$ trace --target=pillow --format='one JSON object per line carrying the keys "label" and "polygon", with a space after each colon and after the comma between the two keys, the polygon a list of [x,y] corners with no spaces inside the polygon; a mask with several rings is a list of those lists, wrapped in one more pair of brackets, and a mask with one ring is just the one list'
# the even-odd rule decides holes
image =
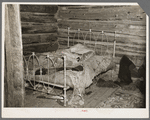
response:
{"label": "pillow", "polygon": [[91,49],[86,47],[87,46],[85,46],[81,44],[77,44],[69,48],[72,53],[82,54],[90,52],[93,52],[94,54],[94,50]]}
{"label": "pillow", "polygon": [[73,46],[69,48],[69,49],[71,53],[75,53],[79,55],[82,55],[81,59],[84,61],[90,58],[94,55],[95,51],[89,48],[88,48],[85,46],[81,44],[77,44]]}

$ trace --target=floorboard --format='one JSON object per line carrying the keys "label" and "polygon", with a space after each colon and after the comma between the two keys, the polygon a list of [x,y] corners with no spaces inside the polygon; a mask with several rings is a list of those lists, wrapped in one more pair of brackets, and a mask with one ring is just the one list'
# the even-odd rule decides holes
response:
{"label": "floorboard", "polygon": [[[35,108],[39,107],[46,108],[44,107],[53,108],[64,108],[63,104],[59,104],[56,99],[49,99],[50,95],[48,95],[44,93],[40,92],[27,89],[26,91],[25,102],[25,107],[30,107]],[[98,87],[95,85],[94,85],[89,89],[91,92],[91,94],[89,95],[85,95],[84,97],[85,101],[84,108],[96,108],[97,105],[101,102],[105,100],[114,92],[119,88]],[[68,90],[67,92],[67,96],[70,96],[71,95],[73,91],[72,90]],[[38,98],[38,96],[45,96],[45,98]],[[67,107],[69,108],[68,105]]]}

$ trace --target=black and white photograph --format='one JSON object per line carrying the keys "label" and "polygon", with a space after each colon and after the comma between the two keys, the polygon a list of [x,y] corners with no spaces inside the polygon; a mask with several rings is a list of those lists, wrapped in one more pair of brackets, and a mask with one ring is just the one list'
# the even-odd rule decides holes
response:
{"label": "black and white photograph", "polygon": [[[29,110],[33,109],[37,110],[42,109],[49,109],[55,111],[59,108],[59,111],[64,110],[79,110],[79,112],[88,113],[91,109],[96,110],[108,109],[115,110],[136,110],[145,110],[149,105],[149,81],[147,72],[149,64],[147,51],[148,53],[147,27],[149,20],[146,12],[142,9],[138,3],[110,4],[112,3],[98,4],[56,3],[14,3],[4,2],[3,5],[2,20],[3,26],[2,33],[3,37],[2,41],[3,45],[2,50],[3,68],[2,89],[2,107],[6,115],[6,110],[15,109]],[[21,117],[21,112],[17,114]],[[18,115],[13,113],[12,111],[13,116]],[[40,111],[37,111],[37,116]],[[101,114],[105,115],[102,111]],[[140,116],[136,111],[135,113]]]}

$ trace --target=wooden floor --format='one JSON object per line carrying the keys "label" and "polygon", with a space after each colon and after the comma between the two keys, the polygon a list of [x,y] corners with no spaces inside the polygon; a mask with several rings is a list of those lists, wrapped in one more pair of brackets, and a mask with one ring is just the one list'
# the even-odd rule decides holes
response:
{"label": "wooden floor", "polygon": [[86,94],[85,99],[85,103],[84,107],[87,108],[96,108],[100,102],[101,102],[107,99],[111,94],[115,92],[118,88],[114,88],[102,87],[93,86],[92,91],[92,93],[91,94],[87,96]]}
{"label": "wooden floor", "polygon": [[[40,107],[57,108],[64,108],[64,106],[58,103],[57,100],[47,98],[49,97],[50,96],[43,93],[37,91],[27,90],[26,89],[25,105],[25,107]],[[91,93],[90,95],[85,95],[84,99],[85,99],[84,109],[85,108],[96,108],[100,102],[101,102],[105,100],[114,92],[119,88],[114,88],[102,87],[98,87],[94,85],[92,86],[87,90],[92,92]],[[67,93],[69,95],[73,94],[72,93],[72,90],[68,90]],[[44,95],[46,98],[37,98],[37,96],[42,96],[40,95]]]}

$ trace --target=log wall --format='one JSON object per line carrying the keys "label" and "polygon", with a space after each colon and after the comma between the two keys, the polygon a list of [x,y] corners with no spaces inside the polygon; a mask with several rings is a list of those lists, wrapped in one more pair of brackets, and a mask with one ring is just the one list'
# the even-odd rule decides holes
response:
{"label": "log wall", "polygon": [[[146,15],[144,11],[142,10],[140,6],[60,6],[59,5],[57,18],[58,22],[58,41],[59,39],[61,45],[63,46],[67,46],[68,33],[67,28],[70,27],[70,38],[74,38],[74,34],[76,30],[80,28],[86,34],[89,29],[91,29],[92,30],[94,35],[90,39],[96,39],[93,37],[99,35],[99,31],[104,31],[105,33],[108,37],[109,45],[108,43],[109,48],[109,52],[112,53],[113,51],[114,33],[116,30],[116,63],[119,63],[120,59],[123,55],[127,55],[138,67],[142,64],[143,58],[146,54]],[[80,34],[79,41],[77,36],[75,39],[79,42],[83,42],[83,38]],[[100,37],[99,42],[100,45],[102,41]],[[87,36],[88,41],[90,37]]]}
{"label": "log wall", "polygon": [[58,7],[55,5],[20,5],[21,24],[22,26],[22,33],[23,47],[23,51],[24,55],[31,54],[31,52],[47,52],[49,49],[50,45],[54,43],[57,39],[57,20],[55,17],[56,12],[57,14]]}

